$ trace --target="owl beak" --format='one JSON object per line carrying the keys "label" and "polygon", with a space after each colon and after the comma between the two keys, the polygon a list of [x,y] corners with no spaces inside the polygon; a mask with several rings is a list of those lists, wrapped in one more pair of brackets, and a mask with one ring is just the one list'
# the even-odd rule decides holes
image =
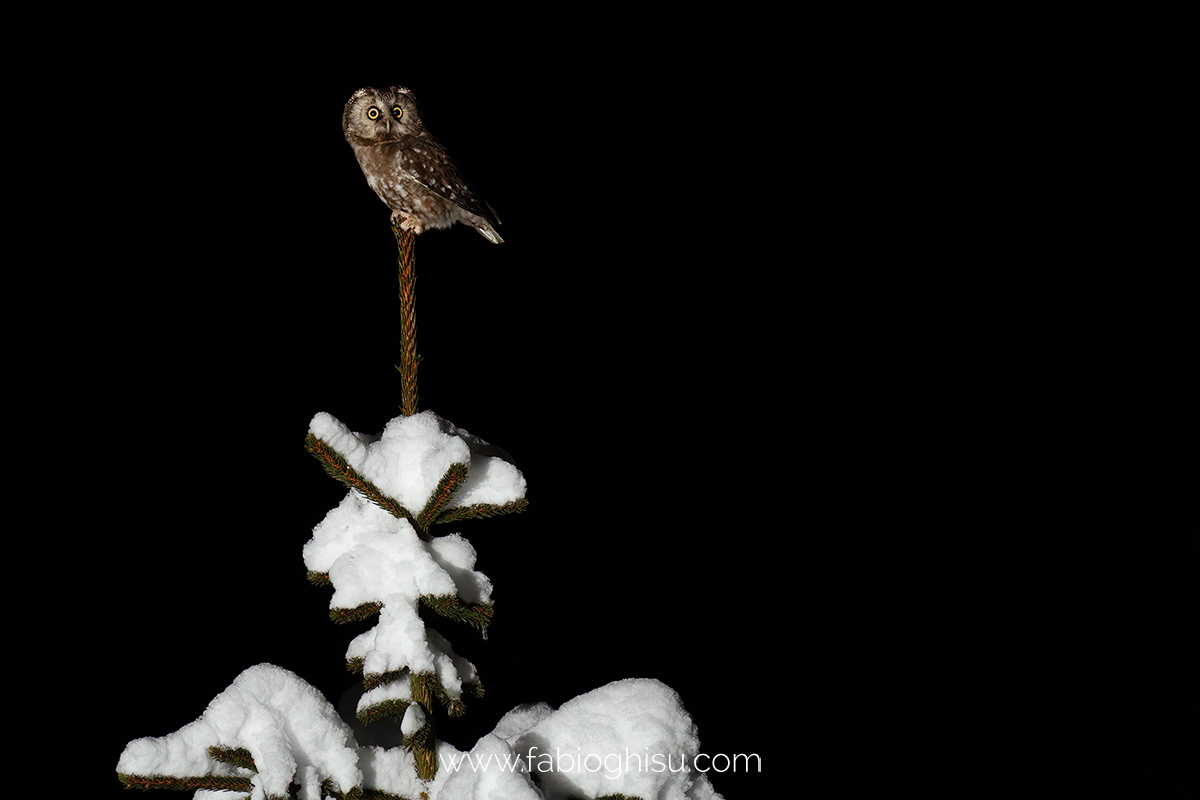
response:
{"label": "owl beak", "polygon": [[386,127],[386,131],[390,134],[390,119],[386,119],[388,120],[385,120]]}

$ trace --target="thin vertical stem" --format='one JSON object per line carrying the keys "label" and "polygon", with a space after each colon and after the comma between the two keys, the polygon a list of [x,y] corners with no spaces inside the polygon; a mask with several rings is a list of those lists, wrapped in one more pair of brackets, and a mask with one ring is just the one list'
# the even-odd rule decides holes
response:
{"label": "thin vertical stem", "polygon": [[415,235],[393,223],[392,228],[398,246],[399,282],[399,296],[401,304],[401,362],[396,368],[400,372],[402,385],[402,412],[406,417],[415,414],[418,408],[417,370],[420,359],[417,353],[415,307],[415,286],[416,280],[414,260]]}
{"label": "thin vertical stem", "polygon": [[438,764],[435,755],[434,712],[434,699],[430,690],[429,675],[413,673],[410,678],[410,691],[413,702],[418,703],[424,713],[426,722],[422,730],[413,735],[409,748],[413,755],[417,774],[423,781],[432,781],[436,775]]}

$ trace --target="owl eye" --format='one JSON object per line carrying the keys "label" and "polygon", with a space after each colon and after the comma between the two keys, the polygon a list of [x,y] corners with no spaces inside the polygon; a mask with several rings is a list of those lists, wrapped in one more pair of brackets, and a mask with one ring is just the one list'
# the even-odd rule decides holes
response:
{"label": "owl eye", "polygon": [[401,107],[397,105],[392,108],[392,114],[395,119],[399,120],[403,116],[403,111]]}
{"label": "owl eye", "polygon": [[367,117],[371,120],[375,120],[379,118],[381,113],[379,109],[374,106],[368,108],[366,113]]}

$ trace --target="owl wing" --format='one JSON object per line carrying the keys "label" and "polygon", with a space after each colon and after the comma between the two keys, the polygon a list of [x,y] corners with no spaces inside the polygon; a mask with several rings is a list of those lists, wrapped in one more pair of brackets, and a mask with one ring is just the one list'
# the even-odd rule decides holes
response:
{"label": "owl wing", "polygon": [[409,136],[396,141],[382,144],[382,148],[392,150],[394,161],[403,175],[436,194],[466,210],[495,224],[500,223],[489,205],[479,201],[469,187],[459,177],[453,163],[440,143],[429,137],[415,137]]}

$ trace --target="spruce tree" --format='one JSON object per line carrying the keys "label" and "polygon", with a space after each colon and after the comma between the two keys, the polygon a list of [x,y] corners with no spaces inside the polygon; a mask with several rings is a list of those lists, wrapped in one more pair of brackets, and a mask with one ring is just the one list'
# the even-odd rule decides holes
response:
{"label": "spruce tree", "polygon": [[491,580],[475,569],[476,553],[465,537],[448,529],[449,523],[521,512],[527,508],[524,477],[501,450],[418,405],[415,295],[414,234],[392,226],[399,259],[401,413],[372,436],[354,432],[328,413],[313,416],[303,445],[326,472],[349,489],[345,497],[314,526],[302,554],[310,583],[332,589],[328,616],[336,623],[368,621],[371,627],[351,640],[343,661],[363,682],[355,716],[362,725],[399,725],[399,746],[362,745],[323,694],[290,671],[267,663],[246,668],[193,722],[168,735],[130,741],[118,761],[118,778],[127,788],[195,790],[197,800],[212,800],[224,791],[249,800],[478,800],[501,797],[511,800],[647,800],[654,798],[721,800],[703,773],[690,767],[700,750],[694,724],[675,691],[653,679],[622,679],[574,698],[555,710],[540,702],[514,708],[466,753],[436,737],[439,715],[459,716],[484,689],[474,665],[458,655],[433,625],[472,629],[485,637],[493,615]]}
{"label": "spruce tree", "polygon": [[[519,512],[525,510],[524,483],[514,468],[487,453],[489,446],[428,411],[418,412],[415,298],[414,235],[393,225],[398,251],[401,322],[401,416],[391,422],[378,441],[366,441],[327,415],[317,415],[308,434],[305,446],[331,476],[351,489],[347,513],[331,512],[338,535],[344,536],[344,525],[374,525],[363,509],[363,499],[392,516],[396,528],[409,528],[438,555],[457,548],[461,569],[473,567],[474,553],[462,538],[436,539],[431,530],[434,525]],[[430,634],[431,660],[443,667],[415,669],[411,664],[399,663],[371,643],[388,632],[375,629],[358,638],[346,663],[349,670],[363,673],[364,693],[357,718],[367,724],[389,717],[399,720],[405,733],[404,746],[414,753],[419,776],[429,781],[437,772],[434,719],[438,708],[453,717],[465,712],[465,699],[483,692],[472,665],[457,658],[439,634]],[[391,593],[408,607],[397,609],[384,597],[393,587],[376,586],[377,594],[352,607],[336,606],[329,611],[332,621],[342,623],[380,616],[382,625],[395,627],[419,622],[417,604],[437,616],[478,629],[484,634],[493,614],[487,577],[474,572],[453,591],[419,594],[414,599]],[[319,568],[309,570],[308,579],[316,585],[336,584],[337,580]],[[491,474],[500,469],[504,474],[470,484],[472,462]],[[431,486],[429,468],[441,456],[445,469]],[[306,551],[306,561],[329,560],[329,552],[313,557]],[[382,464],[372,464],[372,455],[387,455]],[[391,484],[383,487],[374,478],[377,473]],[[386,667],[370,669],[372,658]],[[321,525],[313,542],[320,547]],[[404,459],[398,469],[394,459]],[[370,449],[382,442],[382,450]]]}
{"label": "spruce tree", "polygon": [[[526,507],[524,476],[497,449],[428,410],[418,410],[415,293],[414,234],[393,224],[399,265],[401,413],[373,437],[352,432],[330,414],[318,413],[310,424],[304,446],[329,474],[350,489],[344,500],[317,525],[303,551],[310,583],[334,588],[329,615],[336,624],[374,618],[375,626],[352,641],[345,658],[347,669],[363,675],[357,718],[362,724],[400,724],[403,753],[382,754],[356,747],[349,729],[323,697],[293,673],[265,664],[247,670],[213,702],[199,720],[167,737],[131,741],[118,764],[118,777],[127,787],[249,792],[251,797],[313,796],[389,800],[426,795],[438,772],[435,720],[439,714],[458,715],[484,690],[473,665],[453,652],[449,640],[426,624],[436,619],[467,626],[485,634],[493,615],[490,580],[474,569],[476,553],[463,536],[434,528],[459,521],[522,512]],[[312,745],[293,734],[298,729],[320,733],[320,744]],[[362,770],[361,758],[386,761]],[[310,747],[335,754],[331,758],[309,752]]]}

